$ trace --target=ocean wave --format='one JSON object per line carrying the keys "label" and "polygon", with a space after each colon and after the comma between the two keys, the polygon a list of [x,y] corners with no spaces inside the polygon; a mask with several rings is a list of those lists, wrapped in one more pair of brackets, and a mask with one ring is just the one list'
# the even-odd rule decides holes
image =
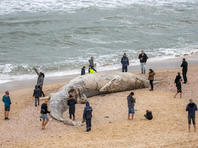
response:
{"label": "ocean wave", "polygon": [[[30,79],[36,78],[36,75],[32,68],[35,66],[41,71],[45,73],[46,77],[52,77],[70,75],[76,74],[80,74],[80,70],[81,66],[85,65],[88,69],[88,59],[84,58],[77,57],[76,59],[72,59],[72,58],[62,61],[50,63],[42,65],[38,65],[18,64],[10,64],[0,65],[0,84],[1,84],[13,81],[29,80]],[[139,51],[135,50],[129,50],[129,49],[125,51],[120,51],[116,53],[105,55],[97,56],[96,54],[95,59],[96,64],[97,62],[97,70],[99,71],[116,70],[120,68],[121,68],[120,59],[123,53],[123,52],[127,52],[130,62],[130,66],[135,66],[139,64],[139,60],[137,58]],[[197,54],[198,52],[198,48],[191,48],[193,49],[186,48],[182,49],[172,48],[160,48],[158,49],[145,49],[145,51],[148,55],[151,62],[163,60],[176,57],[181,57],[183,56]]]}
{"label": "ocean wave", "polygon": [[134,4],[145,5],[157,6],[168,5],[174,5],[188,3],[193,4],[197,2],[197,0],[108,0],[110,1],[102,0],[1,0],[0,3],[0,15],[8,14],[18,12],[32,12],[30,13],[37,12],[47,12],[60,11],[73,12],[76,10],[93,7],[98,8],[114,8],[127,7]]}

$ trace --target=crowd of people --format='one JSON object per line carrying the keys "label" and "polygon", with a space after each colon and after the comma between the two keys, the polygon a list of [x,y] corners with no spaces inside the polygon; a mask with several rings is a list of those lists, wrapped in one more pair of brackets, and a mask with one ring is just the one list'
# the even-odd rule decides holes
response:
{"label": "crowd of people", "polygon": [[[35,68],[33,68],[36,73],[38,76],[34,91],[33,92],[33,96],[35,99],[35,107],[39,106],[40,102],[40,97],[44,97],[45,95],[43,91],[44,77],[45,77],[44,73],[40,72]],[[185,58],[184,57],[181,65],[182,69],[182,72],[183,80],[179,71],[177,75],[174,82],[176,86],[177,90],[177,91],[174,97],[176,98],[177,95],[180,94],[180,99],[182,96],[182,80],[185,85],[187,82],[187,78],[188,64]],[[188,123],[189,127],[188,128],[190,132],[191,122],[192,121],[194,129],[195,132],[196,130],[195,113],[197,110],[197,105],[193,102],[192,98],[191,100],[190,98],[189,103],[186,107],[186,111],[188,112]],[[88,100],[84,109],[83,116],[83,122],[87,121],[86,122],[86,130],[87,132],[91,131],[92,108],[89,103]],[[134,119],[136,98],[135,100],[134,96],[134,92],[132,92],[127,96],[128,112],[128,120],[132,120]],[[49,118],[47,114],[51,112],[49,111],[48,110],[48,105],[47,107],[48,100],[45,100],[43,104],[41,105],[41,109],[40,113],[41,113],[40,119],[42,122],[42,129],[44,130],[49,120]],[[69,117],[71,120],[75,120],[75,110],[76,98],[75,98],[71,95],[70,94],[68,101],[67,99],[67,104],[69,107]],[[9,115],[11,103],[11,101],[8,90],[7,92],[6,90],[4,97],[3,95],[2,101],[4,102],[5,110],[5,120],[9,120]],[[142,50],[138,57],[140,64],[141,70],[141,74],[146,74],[146,65],[148,58],[148,57],[144,51]],[[129,59],[126,54],[127,53],[124,53],[121,59],[122,68],[122,72],[127,72],[128,70],[129,63]],[[154,84],[153,84],[155,73],[153,69],[149,69],[148,75],[148,79],[150,83],[150,91],[154,91]],[[96,65],[94,62],[94,57],[92,57],[87,61],[89,62],[89,66],[88,73],[93,74],[98,71],[96,69]],[[146,114],[143,116],[148,120],[152,120],[153,116],[152,111],[146,110]],[[84,65],[81,70],[81,75],[85,75],[86,73],[86,68]]]}

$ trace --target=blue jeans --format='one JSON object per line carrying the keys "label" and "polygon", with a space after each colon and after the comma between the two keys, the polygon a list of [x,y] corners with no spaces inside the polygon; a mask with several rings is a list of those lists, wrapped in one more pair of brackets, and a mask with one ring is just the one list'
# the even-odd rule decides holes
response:
{"label": "blue jeans", "polygon": [[146,68],[144,63],[141,63],[141,73],[144,74],[146,73]]}
{"label": "blue jeans", "polygon": [[48,121],[49,119],[47,114],[41,114],[41,117],[43,121],[47,121],[46,120]]}

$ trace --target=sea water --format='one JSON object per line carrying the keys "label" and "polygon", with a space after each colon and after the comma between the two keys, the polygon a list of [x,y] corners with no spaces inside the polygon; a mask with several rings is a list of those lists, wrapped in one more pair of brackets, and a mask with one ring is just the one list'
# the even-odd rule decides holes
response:
{"label": "sea water", "polygon": [[97,70],[102,71],[106,70],[117,69],[121,67],[120,60],[125,51],[130,59],[130,65],[138,65],[138,55],[141,50],[145,50],[150,60],[157,61],[162,59],[196,53],[198,52],[198,0],[105,0],[0,0],[0,83],[4,83],[16,80],[30,79],[35,77],[32,67],[37,67],[39,70],[44,72],[48,77],[53,76],[59,76],[73,74],[80,74],[80,68],[84,66],[88,67],[88,59],[93,56],[97,65]]}

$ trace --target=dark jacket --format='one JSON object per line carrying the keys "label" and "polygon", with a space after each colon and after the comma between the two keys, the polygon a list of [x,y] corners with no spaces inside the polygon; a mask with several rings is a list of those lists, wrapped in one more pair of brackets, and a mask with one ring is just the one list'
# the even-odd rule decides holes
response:
{"label": "dark jacket", "polygon": [[37,86],[40,86],[41,89],[43,87],[44,79],[45,76],[44,73],[40,73],[40,75],[38,71],[36,68],[34,69],[38,76],[37,82]]}
{"label": "dark jacket", "polygon": [[130,108],[134,107],[135,101],[135,99],[131,96],[133,95],[129,95],[127,98],[128,106],[128,108]]}
{"label": "dark jacket", "polygon": [[139,54],[139,57],[138,58],[140,59],[140,63],[146,63],[148,58],[146,54],[145,53],[143,54]]}
{"label": "dark jacket", "polygon": [[181,81],[182,79],[180,75],[177,75],[175,79],[175,81],[176,85],[182,84],[181,83]]}
{"label": "dark jacket", "polygon": [[85,75],[85,68],[82,68],[81,71],[81,75]]}
{"label": "dark jacket", "polygon": [[188,111],[188,116],[195,116],[195,111],[197,111],[197,105],[194,103],[189,103],[186,107],[186,111]]}
{"label": "dark jacket", "polygon": [[9,95],[4,95],[2,99],[2,100],[4,103],[5,107],[10,107],[11,103],[11,101]]}
{"label": "dark jacket", "polygon": [[90,59],[89,61],[89,65],[92,67],[96,66],[94,65],[94,61]]}
{"label": "dark jacket", "polygon": [[182,72],[187,72],[188,68],[188,63],[185,61],[183,61],[181,65],[182,69]]}
{"label": "dark jacket", "polygon": [[153,118],[152,112],[148,111],[145,116],[147,118],[145,119],[152,120]]}
{"label": "dark jacket", "polygon": [[41,96],[41,92],[39,88],[37,87],[35,87],[33,95],[35,98],[39,98]]}
{"label": "dark jacket", "polygon": [[48,111],[48,107],[46,103],[43,103],[41,106],[41,112],[39,113],[44,114],[50,113],[50,111]]}
{"label": "dark jacket", "polygon": [[76,100],[74,98],[70,98],[72,99],[69,99],[67,103],[69,107],[69,114],[74,114],[75,112],[75,108]]}
{"label": "dark jacket", "polygon": [[155,72],[149,72],[148,80],[154,80],[154,78]]}
{"label": "dark jacket", "polygon": [[127,56],[123,56],[121,59],[121,64],[124,66],[128,66],[129,65],[129,61]]}
{"label": "dark jacket", "polygon": [[83,119],[87,120],[92,118],[92,107],[90,107],[89,102],[86,102],[86,107],[84,109],[83,115]]}

